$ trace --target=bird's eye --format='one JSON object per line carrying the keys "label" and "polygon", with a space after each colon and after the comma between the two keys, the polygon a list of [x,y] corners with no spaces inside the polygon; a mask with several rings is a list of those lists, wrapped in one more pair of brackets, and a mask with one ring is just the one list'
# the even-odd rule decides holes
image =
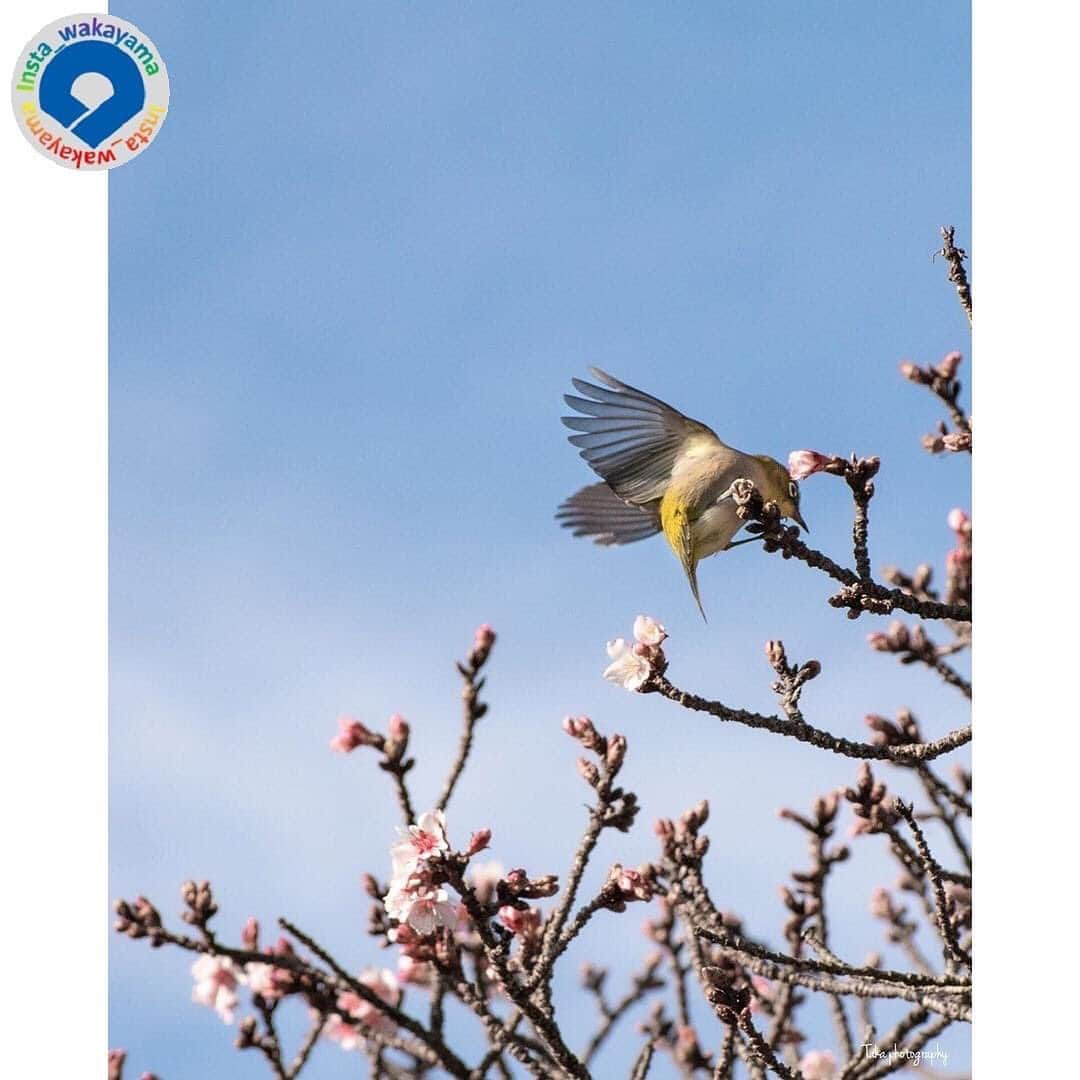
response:
{"label": "bird's eye", "polygon": [[797,501],[799,497],[799,489],[797,484],[794,480],[789,483],[789,494],[792,499]]}

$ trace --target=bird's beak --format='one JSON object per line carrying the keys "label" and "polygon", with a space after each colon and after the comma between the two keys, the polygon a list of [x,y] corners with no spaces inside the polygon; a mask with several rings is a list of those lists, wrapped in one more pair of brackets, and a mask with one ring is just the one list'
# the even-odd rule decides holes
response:
{"label": "bird's beak", "polygon": [[798,508],[796,508],[793,512],[791,516],[804,531],[808,533],[811,531],[809,527],[803,518]]}

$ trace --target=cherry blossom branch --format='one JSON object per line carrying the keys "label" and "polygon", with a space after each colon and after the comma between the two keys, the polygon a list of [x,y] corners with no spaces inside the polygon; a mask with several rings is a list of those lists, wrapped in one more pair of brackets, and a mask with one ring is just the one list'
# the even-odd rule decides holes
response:
{"label": "cherry blossom branch", "polygon": [[908,665],[919,663],[936,672],[945,683],[954,687],[970,700],[972,695],[971,684],[942,658],[955,650],[955,644],[948,646],[939,646],[929,638],[922,626],[918,624],[910,628],[901,621],[894,621],[886,632],[871,633],[868,637],[868,643],[873,650],[895,655],[901,664]]}
{"label": "cherry blossom branch", "polygon": [[[828,927],[826,900],[826,884],[833,865],[849,858],[849,849],[843,844],[831,851],[826,849],[826,843],[833,837],[835,820],[839,807],[839,796],[834,793],[815,800],[812,818],[808,818],[792,810],[784,809],[780,811],[781,816],[793,821],[807,832],[812,866],[808,872],[794,872],[793,877],[808,899],[803,908],[813,914],[816,924],[816,938],[810,938],[810,931],[805,931],[793,942],[796,952],[801,951],[802,940],[814,940],[819,951],[827,953]],[[849,1058],[854,1051],[850,1025],[842,998],[838,995],[830,995],[830,1005],[841,1047]]]}
{"label": "cherry blossom branch", "polygon": [[889,761],[899,764],[911,764],[930,761],[970,742],[972,733],[970,725],[955,730],[936,740],[904,746],[884,746],[855,742],[804,723],[794,723],[774,715],[766,715],[730,707],[682,690],[675,686],[663,675],[658,673],[651,675],[641,690],[657,692],[687,709],[706,713],[724,722],[734,723],[790,737],[807,744],[850,758]]}
{"label": "cherry blossom branch", "polygon": [[948,266],[948,279],[955,288],[958,298],[968,320],[969,328],[972,324],[972,296],[964,261],[967,257],[967,252],[955,245],[955,226],[942,226],[940,232],[944,244],[938,253],[944,258]]}
{"label": "cherry blossom branch", "polygon": [[736,1029],[734,1025],[728,1024],[721,1050],[720,1056],[713,1074],[713,1080],[729,1080],[734,1063],[736,1051]]}
{"label": "cherry blossom branch", "polygon": [[490,655],[496,636],[489,624],[484,624],[476,630],[473,648],[465,663],[458,663],[457,668],[463,680],[462,696],[463,710],[463,728],[458,750],[436,805],[437,810],[444,811],[449,803],[457,783],[463,771],[471,749],[476,724],[487,712],[488,706],[478,700],[486,679],[479,676]]}
{"label": "cherry blossom branch", "polygon": [[331,749],[338,753],[347,754],[360,747],[372,747],[382,756],[378,767],[393,778],[396,796],[406,827],[416,819],[405,777],[415,765],[415,759],[406,756],[410,735],[410,726],[402,716],[395,714],[389,719],[387,734],[370,731],[365,725],[350,717],[344,716],[339,719],[339,732],[329,743]]}
{"label": "cherry blossom branch", "polygon": [[630,1080],[645,1080],[648,1074],[654,1054],[654,1045],[653,1040],[649,1039],[645,1044],[633,1065],[630,1076]]}
{"label": "cherry blossom branch", "polygon": [[596,793],[596,802],[590,809],[588,823],[575,852],[559,902],[545,924],[540,954],[529,983],[530,991],[548,982],[555,961],[596,908],[579,914],[580,924],[564,935],[564,929],[586,868],[603,830],[608,827],[629,831],[637,812],[637,803],[634,794],[616,787],[614,783],[624,761],[627,743],[623,735],[601,736],[586,717],[568,718],[563,725],[565,731],[598,759],[598,765],[587,759],[579,760],[579,772]]}
{"label": "cherry blossom branch", "polygon": [[946,961],[971,966],[971,957],[960,946],[956,930],[949,913],[949,905],[943,881],[944,872],[932,855],[923,833],[915,817],[911,806],[897,799],[896,809],[908,825],[915,839],[919,862],[923,872],[929,879],[934,895],[939,933],[943,943]]}
{"label": "cherry blossom branch", "polygon": [[589,1040],[581,1056],[584,1063],[588,1066],[621,1018],[654,990],[662,988],[665,984],[657,975],[663,959],[658,952],[648,956],[643,969],[634,975],[630,987],[617,1002],[609,1005],[604,993],[604,982],[608,972],[586,965],[583,975],[582,984],[594,996],[601,1018],[600,1024]]}
{"label": "cherry blossom branch", "polygon": [[507,940],[496,935],[487,912],[457,866],[448,863],[447,871],[448,879],[460,896],[484,947],[486,957],[495,969],[505,992],[532,1025],[543,1045],[559,1069],[577,1080],[588,1080],[589,1074],[581,1062],[567,1046],[557,1025],[532,999],[529,989],[521,985],[507,961]]}
{"label": "cherry blossom branch", "polygon": [[764,977],[790,983],[823,993],[886,999],[893,998],[920,1004],[932,1011],[957,1020],[971,1021],[971,1008],[962,998],[970,994],[970,987],[948,988],[947,996],[938,996],[946,992],[940,987],[933,990],[912,988],[900,984],[841,979],[814,975],[797,969],[783,967],[771,962],[757,959],[739,949],[739,959],[749,970]]}
{"label": "cherry blossom branch", "polygon": [[770,1069],[784,1080],[797,1080],[801,1074],[792,1073],[777,1057],[772,1047],[761,1035],[753,1023],[749,1011],[747,1009],[740,1018],[740,1026],[746,1035],[751,1057]]}
{"label": "cherry blossom branch", "polygon": [[939,421],[936,430],[923,436],[921,442],[924,449],[933,454],[945,452],[957,453],[962,452],[971,453],[973,441],[972,420],[958,402],[962,386],[956,375],[963,360],[962,353],[954,350],[943,357],[937,364],[921,366],[907,360],[900,362],[899,369],[904,378],[915,384],[927,387],[938,399],[945,408],[952,420],[955,430],[951,431],[945,421]]}
{"label": "cherry blossom branch", "polygon": [[479,1018],[487,1031],[491,1048],[474,1071],[474,1076],[482,1079],[493,1066],[497,1066],[504,1050],[517,1060],[534,1076],[542,1080],[550,1074],[546,1051],[543,1055],[543,1061],[537,1060],[523,1040],[515,1032],[522,1015],[519,1009],[512,1023],[505,1024],[490,1010],[485,997],[463,978],[454,986],[458,996]]}
{"label": "cherry blossom branch", "polygon": [[327,1022],[328,1016],[320,1012],[313,1021],[306,1036],[287,1071],[288,1080],[294,1080],[306,1064]]}
{"label": "cherry blossom branch", "polygon": [[[311,937],[285,918],[278,918],[279,925],[326,964],[338,981],[370,1005],[386,1015],[399,1027],[409,1032],[434,1055],[441,1065],[454,1076],[468,1077],[468,1069],[439,1036],[435,1035],[407,1014],[378,996],[370,987],[349,975],[331,955]],[[280,965],[280,958],[274,958],[274,965]]]}
{"label": "cherry blossom branch", "polygon": [[965,994],[971,992],[971,980],[960,975],[942,976],[883,969],[876,967],[851,965],[840,962],[796,956],[773,951],[737,935],[713,930],[703,926],[694,926],[693,931],[696,936],[704,939],[726,951],[759,959],[775,965],[783,965],[794,971],[816,975],[844,977],[869,982],[890,983],[920,991],[931,990],[936,992]]}
{"label": "cherry blossom branch", "polygon": [[333,992],[350,991],[415,1037],[415,1043],[404,1044],[410,1054],[430,1064],[441,1064],[451,1076],[468,1078],[468,1069],[442,1041],[435,1038],[417,1022],[393,1005],[377,996],[371,989],[348,974],[327,953],[285,920],[279,920],[280,924],[319,957],[326,959],[331,968],[330,972],[322,970],[292,953],[269,953],[226,946],[215,940],[199,940],[167,930],[153,906],[141,898],[133,904],[121,900],[117,902],[117,931],[134,938],[145,937],[154,948],[169,944],[196,953],[227,958],[238,963],[268,965],[300,976],[306,990],[318,992],[320,987],[326,988],[324,993],[332,998]]}

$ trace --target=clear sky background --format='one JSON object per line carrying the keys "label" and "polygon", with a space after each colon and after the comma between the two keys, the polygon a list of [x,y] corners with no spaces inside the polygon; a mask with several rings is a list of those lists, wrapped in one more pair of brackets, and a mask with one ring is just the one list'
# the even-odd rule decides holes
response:
{"label": "clear sky background", "polygon": [[[574,744],[558,730],[565,713],[586,713],[631,741],[625,777],[644,807],[634,834],[605,836],[591,883],[616,859],[633,865],[655,854],[651,823],[708,797],[713,810],[709,881],[716,899],[778,945],[783,914],[776,887],[807,860],[801,835],[774,813],[853,780],[855,763],[627,694],[601,680],[605,644],[646,611],[666,622],[673,681],[734,705],[774,711],[763,642],[780,636],[795,658],[819,657],[825,670],[803,698],[808,719],[842,735],[864,738],[863,714],[910,706],[933,737],[965,720],[964,703],[928,675],[866,650],[870,618],[851,623],[826,605],[827,580],[747,546],[702,565],[700,585],[711,622],[702,624],[676,562],[659,541],[608,551],[568,537],[551,520],[557,502],[591,478],[558,423],[569,379],[595,363],[708,422],[733,446],[782,458],[793,448],[880,454],[883,462],[871,515],[874,565],[944,564],[947,510],[969,502],[967,461],[929,457],[918,444],[940,415],[932,397],[899,378],[898,360],[933,361],[970,338],[935,248],[942,222],[969,238],[969,14],[966,4],[416,4],[131,2],[118,11],[151,34],[167,60],[174,95],[168,121],[153,150],[111,176],[111,894],[147,893],[174,922],[184,878],[210,877],[221,901],[220,934],[234,939],[246,916],[290,915],[356,968],[385,959],[366,936],[362,870],[385,876],[397,811],[374,757],[332,755],[326,746],[342,711],[379,726],[396,710],[414,724],[416,803],[432,802],[459,730],[457,658],[483,620],[499,631],[476,755],[449,813],[452,839],[490,825],[501,862],[563,875],[586,815]],[[190,1004],[189,957],[118,939],[112,943],[110,1044],[128,1047],[131,1066],[173,1080],[263,1076],[258,1055],[237,1053],[215,1014]],[[875,838],[863,838],[835,877],[833,947],[856,962],[883,942],[866,909],[871,888],[896,876]],[[597,919],[567,958],[558,992],[567,1003],[582,959],[610,961],[615,989],[646,952],[641,907]],[[819,476],[804,483],[803,509],[821,549],[848,560],[851,516],[844,484]],[[598,1062],[597,1076],[623,1077],[641,1042],[630,1025]],[[324,1044],[308,1072],[324,1080],[361,1074],[362,1062]],[[951,1070],[967,1067],[966,1029],[942,1037]],[[833,1044],[825,1016],[808,1014],[809,1046]],[[592,1022],[563,1006],[578,1044]],[[702,1038],[715,1047],[718,1028],[699,1006]]]}

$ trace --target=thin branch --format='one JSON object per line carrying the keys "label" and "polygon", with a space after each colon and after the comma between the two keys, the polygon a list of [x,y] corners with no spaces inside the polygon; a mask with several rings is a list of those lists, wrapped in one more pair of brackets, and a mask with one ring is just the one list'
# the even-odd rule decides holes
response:
{"label": "thin branch", "polygon": [[784,1080],[796,1080],[796,1074],[792,1073],[777,1057],[773,1049],[753,1024],[749,1011],[747,1009],[740,1018],[740,1026],[745,1033],[748,1041],[750,1054]]}
{"label": "thin branch", "polygon": [[449,880],[460,896],[483,946],[488,961],[494,967],[505,993],[531,1023],[539,1038],[559,1069],[578,1080],[588,1080],[588,1071],[566,1044],[558,1027],[551,1016],[532,1000],[530,991],[521,985],[508,964],[505,943],[493,932],[489,915],[480,903],[474,890],[467,884],[461,871],[451,865]]}
{"label": "thin branch", "polygon": [[[327,965],[336,977],[367,1003],[382,1011],[400,1027],[407,1031],[432,1052],[447,1071],[457,1077],[467,1078],[469,1074],[467,1066],[450,1049],[441,1038],[430,1032],[414,1019],[382,999],[367,986],[348,974],[328,952],[308,935],[286,919],[279,917],[278,924]],[[275,956],[272,962],[277,966],[281,966],[282,957]]]}
{"label": "thin branch", "polygon": [[931,854],[927,842],[910,806],[897,799],[896,804],[897,809],[908,825],[914,836],[919,859],[923,871],[929,879],[934,894],[937,917],[937,924],[942,941],[946,960],[966,965],[971,965],[971,958],[960,945],[956,929],[949,914],[949,906],[944,887],[942,869]]}
{"label": "thin branch", "polygon": [[307,1062],[328,1020],[327,1014],[321,1013],[314,1019],[305,1038],[287,1071],[288,1080],[295,1080]]}
{"label": "thin branch", "polygon": [[964,263],[968,253],[955,245],[955,226],[942,226],[940,230],[943,244],[939,254],[945,259],[948,266],[948,279],[955,288],[958,298],[968,320],[969,328],[972,324],[972,294]]}
{"label": "thin branch", "polygon": [[479,640],[466,662],[456,665],[464,683],[461,694],[463,714],[462,732],[457,752],[435,808],[445,810],[450,800],[467,761],[471,748],[476,724],[487,712],[488,706],[479,700],[479,695],[483,688],[486,679],[480,677],[480,673],[490,655],[490,644],[482,648]]}
{"label": "thin branch", "polygon": [[[776,952],[736,935],[719,933],[703,926],[693,926],[694,934],[727,951],[749,956],[804,972],[823,975],[832,975],[897,984],[908,987],[946,992],[971,993],[970,980],[958,975],[943,976],[888,970],[875,967],[850,965],[823,959],[818,960]],[[806,939],[820,949],[820,943],[808,934]]]}
{"label": "thin branch", "polygon": [[930,761],[968,743],[973,735],[970,725],[953,731],[939,739],[930,742],[897,746],[882,746],[851,741],[807,724],[792,723],[775,715],[766,715],[729,707],[676,688],[663,674],[654,672],[642,688],[643,692],[654,691],[690,710],[707,713],[724,722],[732,722],[790,737],[849,758],[891,761],[900,764]]}
{"label": "thin branch", "polygon": [[645,1080],[648,1074],[654,1054],[654,1042],[650,1038],[645,1044],[640,1053],[635,1061],[630,1074],[630,1080]]}
{"label": "thin branch", "polygon": [[[944,619],[971,623],[971,606],[918,598],[898,588],[889,588],[837,563],[821,552],[811,548],[803,541],[798,527],[783,524],[777,504],[766,502],[750,480],[738,479],[731,486],[728,493],[735,504],[741,520],[748,522],[747,531],[763,538],[763,550],[768,553],[780,552],[786,560],[793,558],[823,572],[844,587],[827,601],[833,607],[848,609],[849,617],[856,618],[864,612],[886,615],[898,610],[927,619]],[[880,464],[876,458],[846,460],[836,456],[824,467],[824,471],[841,475],[851,472],[856,483],[866,483]]]}
{"label": "thin branch", "polygon": [[611,1006],[607,1004],[603,996],[602,987],[597,988],[596,995],[602,1018],[601,1023],[590,1039],[582,1055],[583,1062],[588,1066],[619,1020],[653,990],[661,988],[665,985],[657,976],[657,971],[662,962],[661,956],[657,955],[648,960],[643,970],[634,976],[631,986],[617,1003]]}

